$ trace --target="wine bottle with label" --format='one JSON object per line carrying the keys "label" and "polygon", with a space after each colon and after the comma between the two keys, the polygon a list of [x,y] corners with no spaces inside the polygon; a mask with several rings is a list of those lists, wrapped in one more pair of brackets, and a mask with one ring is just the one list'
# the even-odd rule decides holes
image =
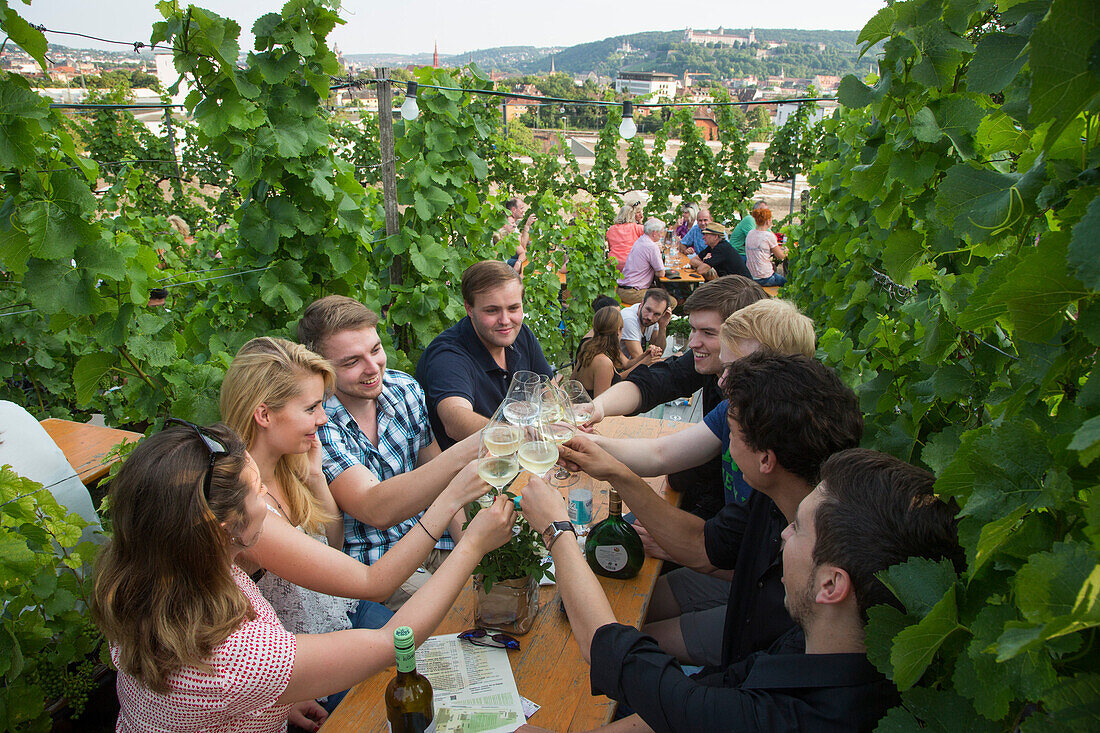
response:
{"label": "wine bottle with label", "polygon": [[413,634],[409,626],[401,626],[394,631],[394,639],[397,673],[387,686],[385,700],[389,731],[393,733],[433,733],[435,729],[432,685],[428,679],[417,672]]}
{"label": "wine bottle with label", "polygon": [[628,579],[637,575],[644,561],[644,547],[635,529],[621,518],[622,509],[621,500],[617,492],[612,488],[609,497],[609,516],[590,530],[585,545],[585,554],[588,563],[596,574],[618,579]]}

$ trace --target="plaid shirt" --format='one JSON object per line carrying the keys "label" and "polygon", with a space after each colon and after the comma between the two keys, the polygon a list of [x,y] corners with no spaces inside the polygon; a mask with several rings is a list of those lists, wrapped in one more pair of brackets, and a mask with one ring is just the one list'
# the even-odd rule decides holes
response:
{"label": "plaid shirt", "polygon": [[[330,483],[348,468],[361,465],[369,469],[380,482],[416,468],[418,452],[433,441],[422,389],[410,375],[394,370],[385,370],[383,388],[377,402],[378,448],[374,446],[335,395],[329,398],[324,406],[329,422],[318,429],[318,437],[322,445],[324,474]],[[367,564],[372,564],[414,527],[422,512],[388,529],[374,528],[345,513],[345,553]],[[435,547],[446,550],[454,547],[454,541],[445,533]]]}

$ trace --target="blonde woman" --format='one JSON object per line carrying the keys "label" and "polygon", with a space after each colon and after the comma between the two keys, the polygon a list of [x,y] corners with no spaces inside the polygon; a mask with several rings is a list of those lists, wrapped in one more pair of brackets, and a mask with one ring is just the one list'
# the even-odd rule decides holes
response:
{"label": "blonde woman", "polygon": [[209,428],[184,423],[170,426],[143,441],[128,458],[110,487],[113,534],[98,558],[91,609],[94,620],[110,644],[112,659],[118,669],[117,694],[120,705],[118,731],[218,731],[224,733],[275,733],[286,730],[288,719],[312,731],[326,716],[313,699],[347,688],[394,663],[392,636],[398,626],[409,625],[418,641],[427,638],[445,615],[483,554],[511,539],[514,510],[504,498],[476,516],[451,555],[417,595],[381,630],[347,630],[317,635],[293,634],[284,627],[237,560],[266,537],[271,516],[259,470],[240,439],[223,424]]}
{"label": "blonde woman", "polygon": [[635,199],[623,204],[614,220],[614,224],[608,229],[605,237],[607,242],[609,254],[616,260],[618,269],[621,270],[633,245],[644,232],[644,205],[641,200]]}
{"label": "blonde woman", "polygon": [[[410,532],[377,562],[368,566],[341,552],[344,533],[343,519],[323,475],[317,428],[328,421],[322,402],[333,390],[335,375],[328,361],[301,345],[283,339],[263,337],[250,340],[236,355],[222,384],[220,406],[223,421],[241,436],[256,463],[267,492],[264,500],[269,514],[262,538],[241,557],[240,563],[253,577],[287,629],[294,633],[324,633],[352,627],[348,616],[355,603],[347,599],[386,600],[424,562],[435,543],[428,532]],[[419,520],[437,537],[463,505],[484,494],[488,487],[477,476],[473,462],[456,475]],[[381,626],[391,614],[381,618],[368,617],[372,626]]]}

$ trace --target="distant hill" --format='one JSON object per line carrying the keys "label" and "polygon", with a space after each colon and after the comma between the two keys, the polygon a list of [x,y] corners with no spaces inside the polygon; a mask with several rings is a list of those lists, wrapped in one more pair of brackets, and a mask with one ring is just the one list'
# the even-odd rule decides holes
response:
{"label": "distant hill", "polygon": [[[867,62],[858,60],[857,31],[781,29],[754,29],[758,43],[787,43],[785,47],[771,49],[711,47],[683,42],[684,30],[645,32],[616,36],[563,48],[516,46],[482,49],[460,54],[441,54],[441,63],[448,66],[460,66],[473,61],[482,69],[510,74],[536,74],[549,72],[552,61],[556,71],[576,75],[595,74],[614,77],[620,70],[665,72],[681,75],[686,71],[707,72],[726,78],[752,75],[767,76],[809,77],[817,74],[840,75],[865,69]],[[430,53],[412,54],[344,54],[347,60],[371,66],[378,65],[400,66],[429,64],[433,60]],[[745,37],[750,29],[727,29],[728,34]]]}

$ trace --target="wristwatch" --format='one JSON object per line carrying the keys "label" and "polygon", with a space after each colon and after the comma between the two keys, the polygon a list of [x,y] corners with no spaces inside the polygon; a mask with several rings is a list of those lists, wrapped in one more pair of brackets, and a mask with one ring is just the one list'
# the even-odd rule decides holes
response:
{"label": "wristwatch", "polygon": [[575,537],[578,533],[570,521],[557,521],[550,524],[541,534],[544,544],[549,551],[559,536],[567,532],[573,533]]}

